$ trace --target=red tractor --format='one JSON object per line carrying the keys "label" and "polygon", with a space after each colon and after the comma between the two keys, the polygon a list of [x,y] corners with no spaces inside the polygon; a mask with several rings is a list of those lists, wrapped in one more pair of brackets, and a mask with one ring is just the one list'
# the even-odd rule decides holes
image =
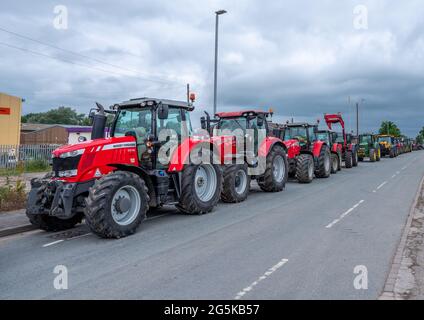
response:
{"label": "red tractor", "polygon": [[[32,224],[47,231],[57,231],[70,228],[85,218],[87,224],[94,233],[104,238],[118,238],[133,234],[144,219],[150,207],[159,207],[166,204],[175,205],[180,211],[190,214],[201,214],[209,212],[215,207],[220,197],[222,186],[222,168],[217,164],[221,159],[219,141],[190,136],[191,128],[189,114],[194,108],[192,103],[160,99],[140,98],[117,104],[107,110],[97,103],[97,113],[91,112],[93,123],[91,140],[60,147],[52,153],[52,173],[43,179],[36,179],[31,182],[32,188],[29,195],[26,213]],[[109,137],[105,137],[106,113],[114,115]],[[198,161],[199,157],[213,158],[219,157],[218,161]],[[161,135],[163,129],[172,131],[170,135]]]}
{"label": "red tractor", "polygon": [[350,134],[346,134],[345,129],[345,124],[343,119],[341,113],[335,114],[324,114],[324,118],[326,122],[329,129],[331,130],[333,124],[339,123],[342,129],[342,133],[337,135],[336,141],[342,145],[342,158],[345,163],[345,167],[348,168],[356,167],[358,164],[358,149],[359,147],[357,143]]}
{"label": "red tractor", "polygon": [[286,153],[287,149],[283,142],[279,139],[270,135],[270,130],[267,119],[272,113],[263,111],[249,110],[243,111],[217,113],[214,119],[210,119],[209,114],[201,119],[203,129],[207,130],[213,137],[233,137],[233,147],[232,156],[224,167],[224,181],[221,199],[225,202],[231,203],[244,201],[248,196],[251,179],[255,179],[262,190],[268,192],[278,192],[283,190],[288,177],[288,170]]}
{"label": "red tractor", "polygon": [[341,170],[342,158],[342,149],[343,151],[342,143],[337,142],[337,133],[330,130],[318,130],[317,132],[317,136],[318,140],[325,142],[329,147],[330,145],[331,155],[331,173],[334,174]]}
{"label": "red tractor", "polygon": [[273,132],[275,136],[283,140],[288,150],[289,175],[296,178],[301,183],[308,183],[312,182],[314,175],[318,178],[329,178],[331,171],[331,153],[330,146],[325,142],[317,139],[318,124],[298,123],[288,123],[283,125],[277,124],[273,124]]}

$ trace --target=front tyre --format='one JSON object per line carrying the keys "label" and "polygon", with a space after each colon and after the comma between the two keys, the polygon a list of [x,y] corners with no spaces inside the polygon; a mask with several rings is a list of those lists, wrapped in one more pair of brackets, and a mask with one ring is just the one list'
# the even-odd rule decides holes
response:
{"label": "front tyre", "polygon": [[336,154],[331,154],[331,174],[336,174],[338,170],[338,166],[339,162],[338,157]]}
{"label": "front tyre", "polygon": [[228,203],[236,203],[244,201],[247,197],[249,192],[250,186],[250,182],[251,178],[248,174],[248,170],[247,165],[229,165],[225,167],[223,175],[224,179],[223,188],[221,194],[221,201]]}
{"label": "front tyre", "polygon": [[208,164],[202,164],[198,165],[190,164],[185,167],[181,177],[181,193],[179,203],[175,206],[182,212],[189,214],[202,214],[210,212],[217,204],[220,198],[222,187],[222,173],[221,169],[218,165]]}
{"label": "front tyre", "polygon": [[329,147],[326,145],[322,145],[320,153],[318,160],[318,168],[315,174],[319,178],[327,178],[330,176],[331,170],[331,155]]}
{"label": "front tyre", "polygon": [[300,154],[296,159],[296,177],[299,183],[311,183],[314,177],[314,165],[313,156],[309,154]]}
{"label": "front tyre", "polygon": [[285,150],[279,145],[275,145],[270,151],[267,156],[266,161],[265,173],[257,181],[259,186],[263,191],[268,192],[278,192],[283,190],[285,186],[286,182],[288,178],[288,166],[286,154]]}
{"label": "front tyre", "polygon": [[93,187],[89,188],[89,194],[86,200],[85,215],[87,224],[92,232],[103,238],[118,238],[125,237],[134,233],[145,218],[149,205],[149,198],[145,182],[137,174],[123,171],[117,171],[104,176],[96,181]]}
{"label": "front tyre", "polygon": [[348,168],[352,168],[353,166],[353,155],[352,151],[348,151],[346,152],[345,163],[345,167]]}

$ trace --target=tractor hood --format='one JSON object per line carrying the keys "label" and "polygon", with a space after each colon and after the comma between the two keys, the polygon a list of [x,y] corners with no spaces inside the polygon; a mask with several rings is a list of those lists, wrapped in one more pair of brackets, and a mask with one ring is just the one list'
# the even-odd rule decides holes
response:
{"label": "tractor hood", "polygon": [[70,156],[74,156],[86,152],[84,151],[95,152],[102,150],[104,146],[109,145],[113,148],[119,147],[123,143],[134,143],[135,141],[134,137],[128,136],[120,137],[103,138],[82,142],[75,144],[71,144],[62,146],[56,149],[52,153],[52,157],[61,157],[65,158]]}
{"label": "tractor hood", "polygon": [[289,148],[294,146],[298,146],[299,145],[299,141],[296,139],[292,139],[284,141],[284,143],[288,149]]}

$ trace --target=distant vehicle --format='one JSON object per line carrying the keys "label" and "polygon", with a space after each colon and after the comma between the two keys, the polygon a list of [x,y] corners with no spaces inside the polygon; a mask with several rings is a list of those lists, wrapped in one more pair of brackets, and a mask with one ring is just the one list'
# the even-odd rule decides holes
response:
{"label": "distant vehicle", "polygon": [[373,134],[367,133],[365,134],[361,134],[359,137],[359,147],[358,156],[360,161],[363,161],[365,157],[369,158],[371,162],[380,161],[381,157],[381,153],[379,143],[378,143],[375,135]]}

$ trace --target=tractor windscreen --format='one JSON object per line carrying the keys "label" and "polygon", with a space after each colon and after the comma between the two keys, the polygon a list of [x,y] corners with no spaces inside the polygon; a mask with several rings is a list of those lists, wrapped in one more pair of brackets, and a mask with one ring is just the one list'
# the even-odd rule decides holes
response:
{"label": "tractor windscreen", "polygon": [[306,142],[307,140],[307,129],[304,127],[287,127],[285,130],[284,135],[284,139],[282,140],[287,140],[296,139],[300,141],[298,142]]}
{"label": "tractor windscreen", "polygon": [[378,137],[378,142],[384,142],[391,143],[391,137]]}
{"label": "tractor windscreen", "polygon": [[369,135],[363,135],[365,136],[361,136],[360,139],[360,143],[372,143],[372,137]]}
{"label": "tractor windscreen", "polygon": [[329,136],[327,132],[320,132],[316,134],[318,135],[317,136],[318,140],[325,142],[330,145]]}
{"label": "tractor windscreen", "polygon": [[246,131],[247,125],[247,118],[243,117],[239,117],[237,118],[221,118],[217,126],[221,133],[238,131],[242,130],[244,132]]}
{"label": "tractor windscreen", "polygon": [[152,113],[150,108],[132,108],[130,109],[125,109],[119,112],[117,121],[115,125],[114,136],[119,137],[125,136],[127,133],[131,132],[135,133],[138,141],[144,141],[148,135],[152,133]]}

